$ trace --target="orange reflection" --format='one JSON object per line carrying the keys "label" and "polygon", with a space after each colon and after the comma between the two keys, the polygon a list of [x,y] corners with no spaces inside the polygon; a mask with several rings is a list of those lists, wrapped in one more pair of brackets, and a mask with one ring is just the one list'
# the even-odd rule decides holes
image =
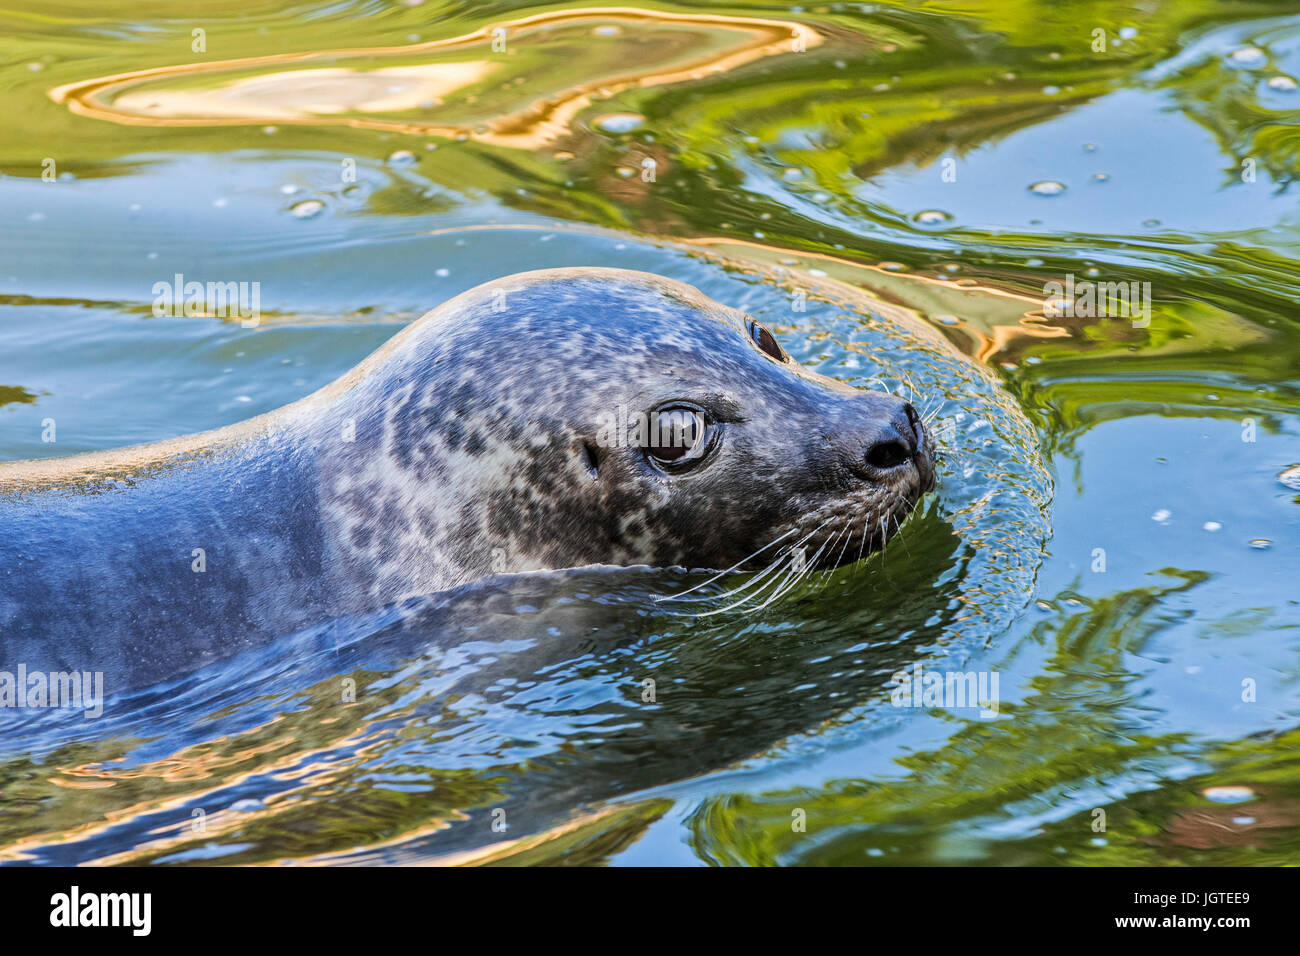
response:
{"label": "orange reflection", "polygon": [[[130,125],[163,126],[204,126],[267,123],[342,125],[400,133],[467,138],[495,145],[532,149],[551,143],[569,129],[577,115],[598,95],[607,98],[627,89],[676,83],[729,71],[762,58],[818,46],[823,40],[815,30],[801,23],[754,17],[675,13],[614,7],[549,12],[491,25],[458,37],[400,47],[343,49],[188,64],[120,73],[56,87],[48,95],[78,114]],[[626,56],[613,56],[599,75],[588,76],[478,122],[437,121],[443,99],[496,76],[502,80],[490,93],[500,95],[511,82],[535,93],[538,81],[505,78],[511,53],[523,51],[556,27],[589,25],[613,31],[598,42],[618,43],[625,27],[633,38],[651,28],[686,28],[670,61],[657,57],[654,70],[632,64],[647,57],[629,42]],[[402,57],[426,53],[475,58],[367,69],[332,66],[301,69],[350,57]],[[158,89],[155,82],[281,65],[295,68],[234,78],[211,89]],[[427,118],[395,117],[386,120],[370,114],[421,111]],[[574,64],[552,60],[541,65],[547,73],[558,73]]]}

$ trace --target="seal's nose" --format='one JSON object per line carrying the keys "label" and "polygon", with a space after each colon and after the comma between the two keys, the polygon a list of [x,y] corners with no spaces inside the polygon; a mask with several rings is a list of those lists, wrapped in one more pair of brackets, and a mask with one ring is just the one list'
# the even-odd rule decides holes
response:
{"label": "seal's nose", "polygon": [[918,435],[919,417],[911,403],[902,402],[901,414],[893,416],[892,420],[878,429],[869,441],[865,453],[866,464],[872,469],[880,472],[889,471],[911,462],[917,455],[919,446]]}

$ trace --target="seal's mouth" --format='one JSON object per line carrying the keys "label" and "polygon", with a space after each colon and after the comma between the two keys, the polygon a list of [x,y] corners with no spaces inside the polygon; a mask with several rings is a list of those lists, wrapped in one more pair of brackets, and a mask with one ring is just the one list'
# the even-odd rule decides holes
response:
{"label": "seal's mouth", "polygon": [[[934,486],[933,462],[928,463],[928,470],[918,462],[913,481],[902,487],[868,487],[828,503],[803,517],[745,561],[714,575],[707,582],[675,595],[659,597],[661,601],[709,602],[709,610],[682,610],[695,617],[706,617],[740,610],[752,612],[768,607],[812,578],[816,584],[824,583],[832,569],[857,563],[873,553],[883,550],[893,536],[897,535],[924,493]],[[731,572],[750,573],[748,581],[714,595],[700,590]]]}
{"label": "seal's mouth", "polygon": [[854,496],[832,503],[800,520],[790,544],[780,553],[797,563],[803,563],[819,571],[855,563],[885,548],[888,543],[901,529],[923,494],[934,486],[932,473],[911,490],[875,489],[866,502]]}

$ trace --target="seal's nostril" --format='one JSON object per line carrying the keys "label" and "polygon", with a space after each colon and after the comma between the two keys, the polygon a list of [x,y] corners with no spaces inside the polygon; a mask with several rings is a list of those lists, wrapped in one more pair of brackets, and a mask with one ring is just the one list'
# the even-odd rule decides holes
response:
{"label": "seal's nostril", "polygon": [[906,463],[911,457],[911,452],[903,442],[898,440],[890,440],[874,444],[868,450],[866,456],[867,465],[880,470],[886,470],[894,468]]}

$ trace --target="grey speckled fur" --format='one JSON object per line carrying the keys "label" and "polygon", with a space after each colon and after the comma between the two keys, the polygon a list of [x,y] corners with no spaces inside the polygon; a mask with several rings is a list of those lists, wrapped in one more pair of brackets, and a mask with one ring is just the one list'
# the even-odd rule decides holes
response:
{"label": "grey speckled fur", "polygon": [[[152,654],[160,672],[179,669],[320,621],[463,584],[490,574],[603,564],[727,568],[789,530],[805,536],[810,556],[830,533],[853,532],[873,551],[934,480],[931,452],[910,407],[892,395],[855,390],[763,353],[749,335],[747,317],[669,279],[623,270],[571,269],[518,274],[471,290],[425,315],[338,382],[290,406],[230,428],[122,451],[0,466],[0,650],[8,661],[83,667]],[[638,447],[599,447],[598,431],[621,404],[632,414],[686,401],[709,415],[711,450],[698,466],[682,474],[664,473]],[[914,452],[904,465],[881,470],[866,465],[869,448],[900,439]],[[206,571],[193,571],[194,549],[203,549]]]}

